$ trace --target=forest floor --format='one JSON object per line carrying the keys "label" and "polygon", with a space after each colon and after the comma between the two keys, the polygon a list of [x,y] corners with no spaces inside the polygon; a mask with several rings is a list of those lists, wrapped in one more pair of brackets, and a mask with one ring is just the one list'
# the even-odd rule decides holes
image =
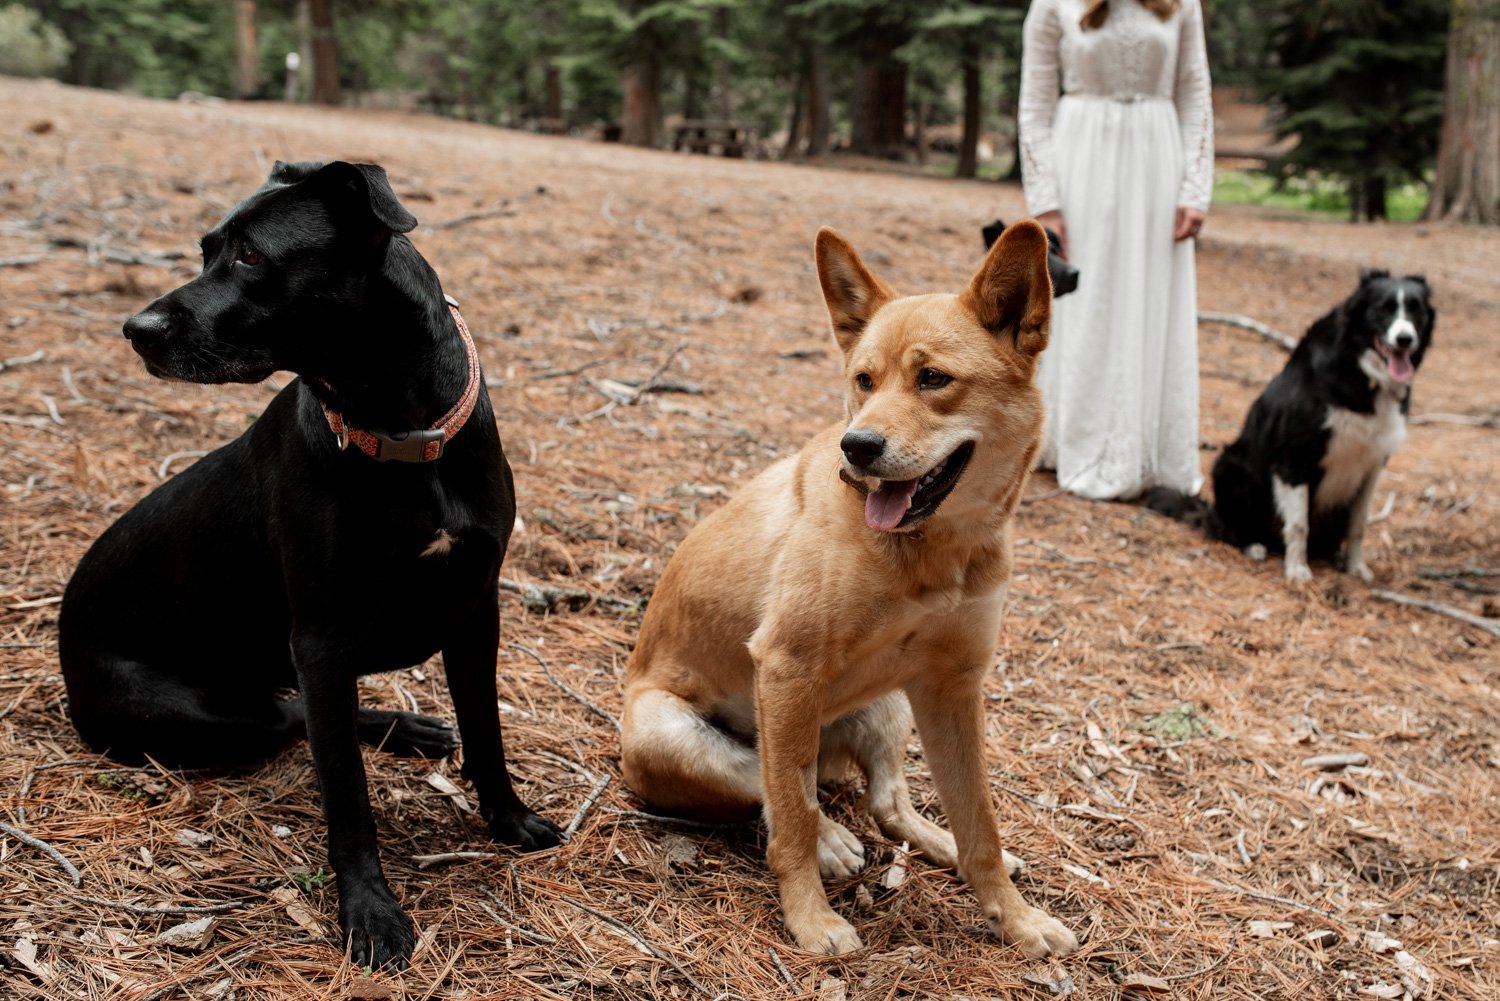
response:
{"label": "forest floor", "polygon": [[[980,224],[1023,214],[1016,186],[658,153],[417,117],[260,104],[174,103],[0,78],[0,819],[0,998],[1009,998],[1492,998],[1500,996],[1500,641],[1481,628],[1392,602],[1325,565],[1308,591],[1288,591],[1277,560],[1259,563],[1131,505],[1082,502],[1036,474],[1019,517],[1014,587],[988,690],[990,772],[1006,844],[1032,864],[1021,891],[1081,933],[1083,951],[1058,962],[1030,962],[984,936],[974,900],[952,876],[918,863],[908,870],[838,788],[828,808],[867,839],[871,864],[829,892],[868,946],[836,961],[801,953],[784,937],[758,823],[703,829],[646,818],[618,772],[621,678],[643,606],[675,544],[706,513],[841,412],[840,370],[810,259],[815,229],[835,225],[899,291],[958,290],[980,262]],[[246,428],[288,376],[257,385],[194,387],[149,379],[118,331],[123,318],[196,272],[196,239],[264,178],[274,159],[377,160],[422,224],[413,234],[476,333],[518,490],[521,521],[502,575],[511,582],[584,590],[596,601],[504,593],[499,671],[509,761],[526,800],[575,833],[563,848],[527,858],[496,848],[444,779],[460,782],[455,762],[366,757],[386,870],[421,934],[411,970],[367,977],[340,958],[316,785],[305,744],[240,774],[125,769],[87,751],[69,725],[57,662],[57,603],[76,560],[110,522],[163,479]],[[1435,346],[1417,380],[1410,437],[1381,481],[1368,545],[1379,588],[1433,600],[1496,620],[1500,556],[1500,236],[1492,230],[1311,221],[1232,206],[1211,216],[1198,252],[1201,309],[1249,316],[1294,336],[1353,289],[1361,265],[1427,274],[1439,309]],[[1246,330],[1205,322],[1201,335],[1205,469],[1285,354]],[[440,670],[432,664],[367,680],[366,703],[452,716]],[[921,807],[941,815],[915,740],[912,775]],[[46,843],[79,868],[81,885],[14,830]],[[695,392],[624,392],[618,384],[655,378]],[[161,934],[208,915],[199,942]],[[1324,771],[1308,758],[1355,753],[1360,763]],[[423,868],[418,855],[485,853]]]}

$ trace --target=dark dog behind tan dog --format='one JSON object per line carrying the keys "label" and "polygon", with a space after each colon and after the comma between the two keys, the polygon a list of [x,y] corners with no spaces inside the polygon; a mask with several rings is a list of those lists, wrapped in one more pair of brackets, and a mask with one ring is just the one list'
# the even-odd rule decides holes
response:
{"label": "dark dog behind tan dog", "polygon": [[[1038,354],[1047,343],[1051,299],[1045,233],[1035,222],[1013,225],[995,244],[965,292],[899,297],[869,271],[849,244],[826,228],[816,240],[817,271],[846,367],[846,420],[815,437],[798,455],[775,464],[689,534],[668,566],[649,607],[628,671],[623,740],[625,778],[639,795],[661,810],[705,815],[744,813],[764,803],[784,917],[793,938],[806,950],[838,954],[861,947],[856,930],[830,908],[819,876],[847,877],[864,863],[858,838],[819,810],[816,783],[858,765],[868,778],[864,806],[889,838],[908,842],[939,866],[954,867],[974,889],[992,932],[1033,958],[1076,949],[1076,938],[1061,923],[1025,902],[1011,882],[986,778],[982,684],[992,667],[1011,559],[1012,519],[1041,440],[1042,403],[1033,379]],[[914,716],[953,835],[918,814],[905,781],[902,758]]]}

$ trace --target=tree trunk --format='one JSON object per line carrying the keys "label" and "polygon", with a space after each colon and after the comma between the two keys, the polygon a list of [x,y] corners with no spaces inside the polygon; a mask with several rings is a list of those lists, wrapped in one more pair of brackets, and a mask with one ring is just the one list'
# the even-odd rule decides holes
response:
{"label": "tree trunk", "polygon": [[787,136],[781,155],[782,160],[790,160],[796,156],[803,137],[805,121],[804,105],[808,87],[808,70],[805,64],[793,88],[793,102]]}
{"label": "tree trunk", "polygon": [[333,11],[333,0],[308,0],[311,24],[313,76],[312,99],[315,103],[334,105],[341,104],[341,98],[338,61]]}
{"label": "tree trunk", "polygon": [[825,155],[830,146],[831,120],[826,51],[820,46],[816,46],[811,50],[808,73],[807,88],[808,138],[806,154],[809,158]]}
{"label": "tree trunk", "polygon": [[[721,56],[716,65],[716,85],[717,113],[721,121],[729,122],[734,120],[736,112],[732,89],[732,68],[728,59]],[[731,9],[726,6],[718,9],[715,15],[715,29],[717,37],[727,42],[731,34]]]}
{"label": "tree trunk", "polygon": [[563,107],[562,80],[561,70],[554,62],[547,62],[545,69],[545,116],[554,128],[561,128],[564,115]]}
{"label": "tree trunk", "polygon": [[962,178],[974,178],[977,174],[977,151],[981,122],[981,101],[982,97],[980,63],[980,49],[977,39],[966,38],[962,44],[962,71],[963,93],[962,132],[955,176]]}
{"label": "tree trunk", "polygon": [[622,74],[624,104],[621,123],[621,141],[632,145],[656,147],[660,144],[661,119],[660,112],[660,67],[652,60],[646,60],[626,67]]}
{"label": "tree trunk", "polygon": [[905,129],[907,66],[893,55],[896,45],[890,35],[876,35],[866,52],[861,56],[856,75],[856,85],[851,118],[851,150],[857,153],[890,159],[902,159],[906,152]]}
{"label": "tree trunk", "polygon": [[925,166],[928,161],[928,155],[926,133],[926,124],[928,112],[928,100],[924,95],[913,102],[912,110],[913,132],[913,142],[917,164]]}
{"label": "tree trunk", "polygon": [[234,86],[234,96],[242,100],[256,96],[259,88],[258,75],[258,51],[256,31],[256,0],[235,0],[235,24],[236,56]]}
{"label": "tree trunk", "polygon": [[1500,5],[1484,0],[1454,0],[1449,36],[1445,81],[1445,109],[1434,181],[1423,219],[1500,224]]}

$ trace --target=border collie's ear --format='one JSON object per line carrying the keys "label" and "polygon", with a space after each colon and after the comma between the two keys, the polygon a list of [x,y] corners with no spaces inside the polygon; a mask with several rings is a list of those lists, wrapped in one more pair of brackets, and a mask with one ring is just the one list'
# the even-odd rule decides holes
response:
{"label": "border collie's ear", "polygon": [[997,219],[983,227],[981,231],[986,251],[990,249],[1005,229],[1007,225],[1001,220]]}
{"label": "border collie's ear", "polygon": [[1359,275],[1360,285],[1363,286],[1375,280],[1390,277],[1390,271],[1383,269],[1361,269]]}
{"label": "border collie's ear", "polygon": [[1017,351],[1034,359],[1047,345],[1049,336],[1052,289],[1047,263],[1048,239],[1042,226],[1033,220],[1023,220],[1007,228],[993,246],[969,286],[959,297],[959,303],[971,312],[985,329],[997,336],[1009,331]]}
{"label": "border collie's ear", "polygon": [[391,232],[406,233],[415,228],[418,221],[401,204],[392,189],[384,169],[375,164],[334,161],[319,169],[312,179],[328,183],[331,191],[341,190],[362,202],[374,219]]}
{"label": "border collie's ear", "polygon": [[1426,290],[1430,292],[1430,286],[1424,274],[1412,274],[1404,276],[1404,280],[1411,281],[1420,284]]}
{"label": "border collie's ear", "polygon": [[815,241],[815,256],[817,271],[836,341],[846,357],[876,312],[896,296],[890,287],[870,272],[852,246],[832,228],[824,227],[818,231]]}

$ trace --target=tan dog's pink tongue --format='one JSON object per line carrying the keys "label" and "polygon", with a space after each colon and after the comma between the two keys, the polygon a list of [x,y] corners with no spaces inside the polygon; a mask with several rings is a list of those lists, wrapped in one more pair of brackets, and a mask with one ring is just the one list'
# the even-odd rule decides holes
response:
{"label": "tan dog's pink tongue", "polygon": [[865,518],[868,526],[879,531],[889,531],[897,527],[909,508],[911,500],[917,489],[919,480],[914,479],[905,481],[882,480],[878,489],[866,495]]}

